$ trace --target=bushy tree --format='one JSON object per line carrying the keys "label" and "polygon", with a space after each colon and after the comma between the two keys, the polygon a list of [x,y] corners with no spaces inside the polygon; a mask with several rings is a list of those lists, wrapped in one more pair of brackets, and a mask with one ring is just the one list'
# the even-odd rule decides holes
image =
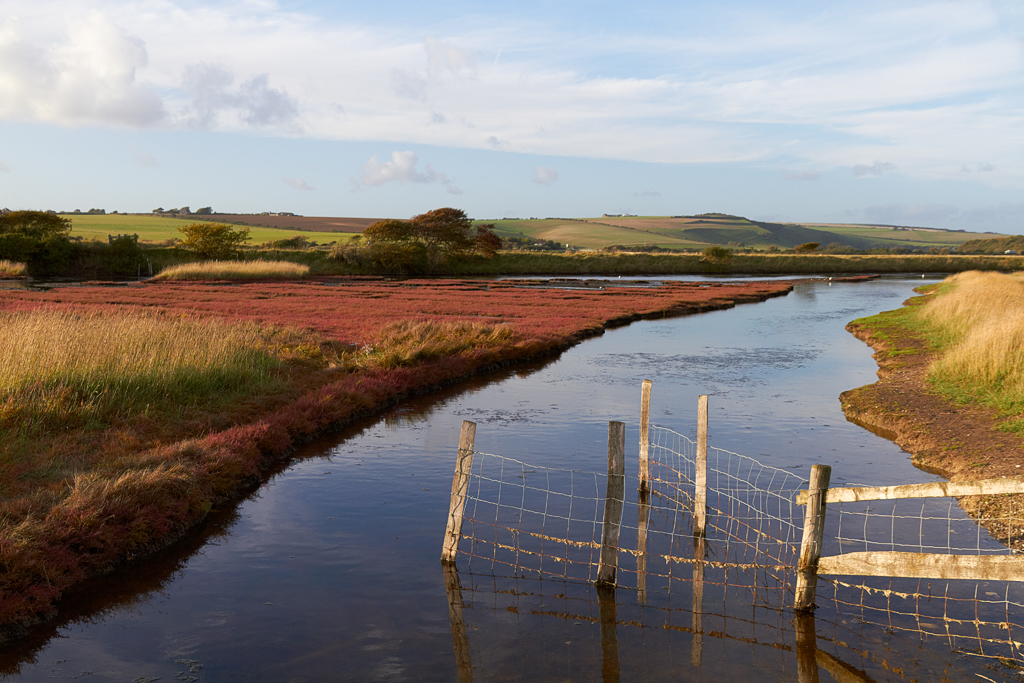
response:
{"label": "bushy tree", "polygon": [[701,261],[704,261],[716,264],[723,264],[729,261],[732,256],[732,252],[724,247],[720,246],[711,246],[703,249]]}
{"label": "bushy tree", "polygon": [[[474,228],[471,221],[463,210],[445,207],[417,215],[408,221],[392,219],[378,221],[365,229],[363,235],[367,243],[367,249],[381,249],[383,244],[400,245],[422,244],[427,262],[435,266],[451,259],[469,256],[476,254],[491,258],[501,246],[501,240],[493,231],[493,225]],[[420,250],[404,249],[390,249],[387,253],[401,253],[420,256]]]}
{"label": "bushy tree", "polygon": [[184,235],[182,246],[205,258],[221,260],[234,258],[239,254],[238,247],[249,239],[250,228],[244,227],[239,228],[228,224],[205,223],[194,223],[177,229]]}
{"label": "bushy tree", "polygon": [[794,248],[797,253],[810,253],[816,251],[820,246],[820,242],[809,242],[798,245]]}
{"label": "bushy tree", "polygon": [[12,234],[21,235],[38,240],[43,240],[55,237],[67,237],[72,229],[71,221],[58,215],[42,211],[22,210],[0,214],[0,234]]}

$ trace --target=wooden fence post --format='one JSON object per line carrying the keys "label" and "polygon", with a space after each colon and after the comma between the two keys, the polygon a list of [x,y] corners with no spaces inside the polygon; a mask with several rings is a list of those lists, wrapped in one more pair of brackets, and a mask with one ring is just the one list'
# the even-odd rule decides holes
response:
{"label": "wooden fence post", "polygon": [[457,462],[453,479],[450,502],[450,507],[441,558],[443,562],[454,562],[456,557],[463,519],[463,515],[474,450],[476,423],[468,421],[463,421],[460,438]]}
{"label": "wooden fence post", "polygon": [[640,431],[639,454],[639,491],[645,492],[650,490],[649,449],[649,423],[651,390],[652,384],[651,380],[643,380],[642,385]]}
{"label": "wooden fence post", "polygon": [[798,611],[810,611],[814,609],[818,573],[818,564],[821,554],[826,506],[826,498],[830,480],[831,466],[816,464],[812,466],[808,490],[808,496],[800,554],[797,570],[797,578],[794,608]]}
{"label": "wooden fence post", "polygon": [[602,531],[602,543],[596,585],[614,585],[617,567],[617,552],[624,492],[625,423],[613,421],[609,423],[608,444],[608,474]]}
{"label": "wooden fence post", "polygon": [[706,531],[707,483],[707,449],[708,427],[708,395],[700,395],[698,399],[698,426],[695,465],[694,524],[694,534],[698,536],[704,536]]}

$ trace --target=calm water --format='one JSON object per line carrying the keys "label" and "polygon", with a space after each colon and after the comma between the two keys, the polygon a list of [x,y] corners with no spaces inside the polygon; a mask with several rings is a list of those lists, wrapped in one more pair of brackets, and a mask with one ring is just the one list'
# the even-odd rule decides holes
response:
{"label": "calm water", "polygon": [[[921,278],[852,284],[802,283],[787,297],[692,317],[637,323],[581,344],[553,361],[483,378],[411,403],[303,450],[292,463],[236,508],[213,515],[202,535],[118,575],[95,581],[67,602],[60,623],[0,652],[0,671],[10,680],[172,681],[473,680],[719,680],[724,675],[771,680],[798,680],[791,612],[764,615],[748,609],[731,620],[706,617],[701,644],[691,634],[665,627],[669,608],[638,605],[635,592],[621,590],[610,601],[587,586],[529,581],[509,583],[467,573],[459,577],[466,609],[462,634],[473,668],[458,667],[440,554],[460,423],[477,421],[476,449],[549,466],[602,471],[609,419],[627,422],[627,450],[635,459],[641,379],[653,379],[652,422],[695,435],[697,395],[711,394],[710,443],[804,475],[814,462],[833,465],[833,483],[894,484],[933,480],[892,443],[844,420],[838,393],[874,381],[876,368],[870,349],[843,330],[849,320],[901,305]],[[860,626],[851,651],[865,652],[849,664],[871,680],[960,676],[970,664],[944,653],[909,653],[899,674],[880,664],[894,646],[881,629]],[[841,616],[818,613],[818,638],[851,639],[850,625]]]}

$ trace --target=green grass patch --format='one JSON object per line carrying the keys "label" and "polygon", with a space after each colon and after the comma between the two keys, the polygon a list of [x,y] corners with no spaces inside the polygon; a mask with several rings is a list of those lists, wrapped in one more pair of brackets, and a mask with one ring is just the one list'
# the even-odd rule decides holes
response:
{"label": "green grass patch", "polygon": [[[203,222],[203,216],[194,215],[186,218],[176,218],[155,215],[121,214],[106,214],[104,215],[66,215],[72,222],[72,236],[88,240],[107,241],[108,235],[127,234],[138,234],[140,243],[158,244],[183,237],[178,229],[192,223]],[[247,244],[254,245],[296,237],[302,237],[320,244],[325,244],[336,241],[346,241],[356,233],[315,232],[244,225],[240,224],[230,224],[236,226],[249,228],[250,240]]]}

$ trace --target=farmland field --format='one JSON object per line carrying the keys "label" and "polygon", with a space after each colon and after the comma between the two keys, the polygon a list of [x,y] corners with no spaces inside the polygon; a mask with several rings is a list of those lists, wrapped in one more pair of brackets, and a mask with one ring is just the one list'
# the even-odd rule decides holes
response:
{"label": "farmland field", "polygon": [[[106,241],[108,235],[129,234],[138,234],[140,242],[157,243],[182,236],[178,229],[194,222],[204,222],[205,216],[194,216],[185,219],[154,215],[122,214],[108,214],[104,215],[66,215],[72,222],[72,236],[90,240]],[[318,234],[294,228],[277,228],[232,224],[250,228],[250,244],[257,244],[299,236],[303,236],[312,241],[323,243],[346,240],[355,232],[322,233]],[[255,218],[267,219],[275,217],[260,216]],[[223,216],[214,216],[219,219]]]}
{"label": "farmland field", "polygon": [[717,214],[710,216],[665,217],[614,216],[579,219],[561,219],[501,220],[495,222],[495,231],[503,237],[524,236],[570,244],[576,248],[594,249],[612,245],[637,246],[656,246],[679,249],[700,249],[714,245],[742,246],[761,249],[771,246],[785,248],[806,242],[819,242],[822,246],[834,242],[860,249],[879,247],[904,247],[913,248],[954,247],[970,239],[984,239],[1002,236],[994,233],[969,233],[930,228],[908,228],[876,225],[765,223],[738,217]]}

